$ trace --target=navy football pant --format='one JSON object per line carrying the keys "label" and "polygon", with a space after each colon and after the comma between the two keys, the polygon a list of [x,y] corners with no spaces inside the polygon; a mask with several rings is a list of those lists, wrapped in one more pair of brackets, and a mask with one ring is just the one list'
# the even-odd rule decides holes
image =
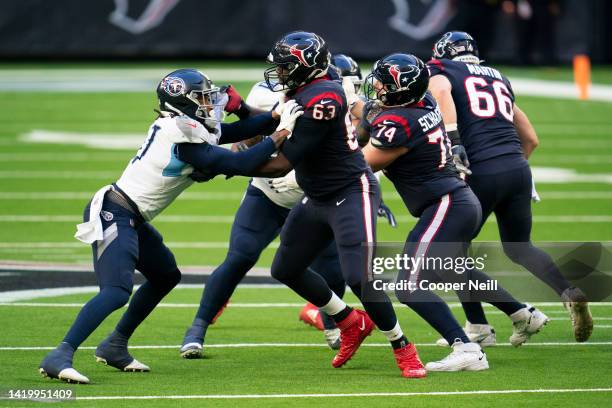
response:
{"label": "navy football pant", "polygon": [[[469,188],[465,187],[441,197],[439,201],[426,208],[408,237],[405,247],[405,253],[417,259],[441,259],[465,257],[470,240],[481,222],[481,209],[478,200]],[[454,270],[432,269],[417,267],[412,270],[402,271],[397,280],[412,282],[415,289],[397,290],[396,295],[400,301],[410,307],[435,329],[452,345],[456,338],[464,342],[469,341],[459,324],[444,301],[435,293],[419,286],[428,282],[461,283],[471,279],[483,282],[490,279],[487,275],[475,269],[458,274]],[[494,304],[512,313],[524,306],[516,301],[501,288],[488,294],[483,290],[479,295],[495,300]],[[460,299],[469,299],[470,294],[467,287],[465,291],[456,291]]]}
{"label": "navy football pant", "polygon": [[[116,328],[118,332],[129,338],[139,324],[145,319],[167,293],[179,283],[181,276],[172,253],[164,244],[161,236],[150,224],[139,221],[135,215],[118,204],[105,200],[103,206],[106,217],[102,219],[104,231],[104,240],[92,243],[94,269],[100,289],[99,293],[84,306],[64,339],[76,349],[99,325],[111,313],[127,303],[133,288],[133,277],[135,269],[139,270],[147,280],[136,292]],[[89,221],[89,205],[85,208],[84,220]]]}
{"label": "navy football pant", "polygon": [[273,277],[288,286],[301,296],[318,307],[322,307],[330,301],[332,294],[325,280],[307,268],[319,254],[335,239],[344,280],[352,290],[362,301],[364,308],[380,330],[387,331],[393,329],[397,321],[391,302],[384,292],[374,290],[369,275],[373,254],[373,246],[365,246],[361,244],[376,242],[376,224],[377,212],[380,202],[380,192],[377,181],[369,171],[362,176],[360,190],[351,189],[340,193],[332,200],[321,202],[306,198],[293,207],[281,232],[281,244],[275,255],[271,271]]}
{"label": "navy football pant", "polygon": [[[249,184],[244,198],[237,212],[232,226],[228,251],[224,262],[216,268],[207,280],[196,316],[196,323],[210,324],[214,317],[229,299],[239,283],[250,269],[254,266],[262,252],[279,234],[290,210],[274,204],[263,192]],[[341,274],[335,242],[331,242],[316,259],[309,265],[327,281],[329,286],[339,297],[343,297],[346,285]],[[329,328],[335,327],[333,322],[327,321]]]}
{"label": "navy football pant", "polygon": [[[504,251],[512,261],[523,266],[535,276],[547,284],[560,295],[566,289],[572,286],[563,276],[549,255],[531,243],[532,216],[531,209],[531,201],[532,179],[531,171],[526,161],[522,160],[515,167],[503,172],[488,174],[486,169],[491,167],[484,164],[472,169],[473,173],[467,180],[482,206],[483,218],[478,233],[491,213],[495,214]],[[479,303],[465,303],[464,308],[469,321],[476,324],[487,324],[482,307]],[[480,173],[482,167],[484,172]]]}

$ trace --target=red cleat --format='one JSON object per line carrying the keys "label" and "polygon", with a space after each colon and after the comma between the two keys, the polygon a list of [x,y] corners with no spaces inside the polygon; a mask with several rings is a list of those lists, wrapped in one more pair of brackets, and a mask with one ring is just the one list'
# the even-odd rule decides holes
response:
{"label": "red cleat", "polygon": [[214,324],[221,315],[227,306],[228,306],[229,300],[228,300],[222,307],[214,317],[212,320],[213,321],[209,324]]}
{"label": "red cleat", "polygon": [[345,319],[337,323],[337,327],[341,330],[341,343],[339,351],[332,361],[333,367],[338,368],[343,365],[353,357],[359,347],[366,337],[370,335],[376,325],[370,318],[365,311],[357,310],[353,310]]}
{"label": "red cleat", "polygon": [[312,326],[317,329],[323,331],[324,329],[323,323],[321,318],[319,309],[314,305],[310,303],[307,303],[300,312],[299,316],[299,320],[303,321],[306,324]]}
{"label": "red cleat", "polygon": [[402,348],[394,350],[394,355],[398,366],[402,372],[402,376],[406,378],[422,378],[427,376],[427,373],[418,355],[415,345],[411,343]]}

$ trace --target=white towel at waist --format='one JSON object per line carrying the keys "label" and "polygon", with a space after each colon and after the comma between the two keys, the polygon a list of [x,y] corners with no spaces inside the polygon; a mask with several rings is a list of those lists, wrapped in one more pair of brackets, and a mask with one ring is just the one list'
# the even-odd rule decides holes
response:
{"label": "white towel at waist", "polygon": [[77,225],[77,231],[74,236],[78,240],[87,244],[91,244],[95,241],[103,239],[103,228],[102,221],[100,217],[100,212],[101,212],[105,194],[113,187],[110,185],[106,185],[96,192],[91,202],[89,213],[89,221]]}

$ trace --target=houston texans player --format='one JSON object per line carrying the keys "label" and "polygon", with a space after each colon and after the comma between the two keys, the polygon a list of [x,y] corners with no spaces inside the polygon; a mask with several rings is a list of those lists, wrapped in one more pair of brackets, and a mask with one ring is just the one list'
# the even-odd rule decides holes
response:
{"label": "houston texans player", "polygon": [[[254,266],[262,252],[278,235],[291,208],[302,199],[304,194],[295,180],[295,172],[291,171],[286,176],[275,179],[256,177],[251,180],[233,222],[229,243],[229,247],[225,260],[215,269],[206,282],[198,310],[191,326],[187,329],[180,351],[182,357],[192,359],[202,357],[204,340],[208,329],[229,299],[239,283],[249,270]],[[330,288],[342,299],[346,286],[341,272],[335,242],[332,242],[309,267],[325,278]],[[324,313],[320,313],[316,307],[312,308],[307,305],[299,317],[305,322],[320,327],[329,346],[333,349],[338,349],[340,345],[340,332],[331,318]],[[246,104],[251,107],[269,110],[283,98],[281,93],[272,91],[264,81],[254,85],[246,99]],[[242,150],[248,149],[246,145],[238,144],[237,149]]]}
{"label": "houston texans player", "polygon": [[[526,114],[517,106],[510,81],[497,70],[481,64],[476,41],[466,32],[448,32],[437,41],[433,49],[433,58],[428,65],[432,76],[429,88],[438,102],[452,145],[453,159],[468,176],[466,180],[480,201],[483,213],[478,232],[491,213],[495,214],[504,251],[512,261],[523,266],[557,292],[570,313],[575,339],[579,342],[585,342],[592,334],[593,323],[586,296],[580,289],[572,286],[562,275],[549,255],[532,244],[530,236],[532,225],[531,200],[534,191],[531,172],[527,160],[538,144],[537,135]],[[473,339],[487,345],[495,344],[495,335],[493,329],[488,323],[480,302],[471,302],[462,304],[467,317],[466,330]]]}
{"label": "houston texans player", "polygon": [[[171,251],[163,242],[162,237],[149,222],[173,202],[176,197],[194,182],[190,177],[195,168],[212,179],[216,174],[248,175],[269,158],[291,132],[296,120],[302,113],[301,107],[292,100],[282,105],[278,111],[260,114],[231,124],[220,124],[222,112],[231,92],[223,95],[205,75],[194,69],[180,69],[169,74],[158,84],[159,116],[152,124],[146,139],[117,182],[99,189],[84,210],[84,223],[78,225],[75,237],[81,241],[92,245],[94,268],[100,289],[99,293],[85,304],[60,345],[46,356],[40,365],[40,373],[46,376],[76,383],[89,383],[89,379],[72,368],[73,354],[86,338],[113,312],[126,304],[132,292],[134,270],[138,269],[147,279],[132,297],[127,310],[112,333],[100,343],[95,352],[96,360],[123,371],[149,371],[149,367],[133,358],[128,351],[128,341],[134,331],[169,291],[180,281],[181,275]],[[267,131],[275,125],[276,119],[281,120],[271,137],[247,151],[234,153],[215,145],[249,138]],[[240,109],[244,112],[249,108],[234,104],[229,110]]]}
{"label": "houston texans player", "polygon": [[[480,223],[481,210],[477,198],[461,178],[451,160],[450,146],[439,109],[433,97],[427,92],[429,72],[425,64],[415,56],[406,54],[391,54],[376,62],[372,72],[366,80],[366,95],[382,108],[364,124],[370,129],[370,142],[364,149],[364,154],[373,171],[383,169],[393,183],[411,214],[420,219],[407,238],[405,253],[417,258],[453,259],[466,256],[467,245]],[[476,281],[485,282],[490,279],[479,270],[471,270],[462,274],[439,267],[429,268],[421,265],[400,271],[397,282],[411,282],[414,287],[395,291],[399,300],[414,310],[442,335],[453,347],[452,353],[441,361],[427,363],[427,371],[476,371],[488,369],[488,362],[479,345],[471,342],[439,295],[422,288],[421,283],[426,281],[459,282]],[[513,338],[526,340],[534,331],[526,316],[531,317],[528,306],[518,302],[502,289],[492,289],[486,293],[479,293],[511,315],[515,323]],[[469,290],[459,290],[459,297],[466,300],[470,294]]]}
{"label": "houston texans player", "polygon": [[[288,286],[305,299],[320,308],[333,318],[341,332],[340,350],[332,361],[333,367],[341,367],[352,357],[376,324],[392,345],[396,361],[404,377],[417,378],[426,376],[426,372],[418,356],[415,346],[404,336],[390,301],[386,294],[374,290],[371,281],[371,266],[376,228],[376,212],[380,198],[378,183],[366,163],[355,137],[342,85],[326,76],[330,58],[326,43],[320,36],[309,32],[292,32],[284,36],[274,44],[267,61],[273,65],[265,71],[264,76],[271,89],[281,90],[304,107],[304,115],[298,120],[290,141],[276,156],[261,167],[262,172],[275,172],[280,177],[295,168],[297,183],[303,188],[305,196],[290,212],[280,234],[281,242],[274,258],[271,270],[272,276]],[[324,279],[306,267],[335,239],[337,246],[342,272],[347,284],[361,300],[367,312],[352,309],[330,290]]]}

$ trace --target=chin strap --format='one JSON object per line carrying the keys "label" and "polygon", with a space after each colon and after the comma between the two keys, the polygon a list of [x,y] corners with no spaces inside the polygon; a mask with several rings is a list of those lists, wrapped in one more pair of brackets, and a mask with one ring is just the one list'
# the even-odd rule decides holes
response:
{"label": "chin strap", "polygon": [[482,61],[477,56],[473,55],[461,55],[463,56],[459,56],[452,59],[454,61],[458,61],[466,63],[475,64],[479,65]]}

